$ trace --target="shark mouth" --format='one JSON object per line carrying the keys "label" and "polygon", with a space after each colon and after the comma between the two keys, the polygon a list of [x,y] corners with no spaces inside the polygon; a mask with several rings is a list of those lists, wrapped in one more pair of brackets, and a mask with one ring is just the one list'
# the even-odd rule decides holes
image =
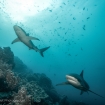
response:
{"label": "shark mouth", "polygon": [[77,79],[69,75],[66,75],[66,78],[68,82],[73,83],[77,83]]}

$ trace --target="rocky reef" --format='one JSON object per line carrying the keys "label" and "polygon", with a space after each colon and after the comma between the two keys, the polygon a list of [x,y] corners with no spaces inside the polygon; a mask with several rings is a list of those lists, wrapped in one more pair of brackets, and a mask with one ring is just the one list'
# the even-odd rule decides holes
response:
{"label": "rocky reef", "polygon": [[38,73],[34,73],[17,57],[15,57],[13,53],[9,47],[0,48],[0,85],[0,105],[86,105],[85,103],[79,102],[73,101],[75,102],[70,102],[66,96],[61,97],[57,92],[52,83],[51,79],[47,77],[44,73],[40,74]]}
{"label": "rocky reef", "polygon": [[15,88],[17,85],[19,81],[17,77],[15,76],[14,72],[11,71],[12,68],[11,65],[9,65],[1,60],[0,61],[0,80],[2,83],[3,84],[8,85],[3,88],[0,87],[0,91],[5,91],[6,88],[8,91],[9,87],[11,90]]}
{"label": "rocky reef", "polygon": [[11,47],[5,47],[1,48],[0,46],[0,60],[1,60],[6,63],[12,66],[13,69],[15,65],[14,60],[14,55],[10,48]]}
{"label": "rocky reef", "polygon": [[21,73],[22,74],[30,69],[21,61],[23,60],[21,60],[16,56],[14,56],[14,58],[15,66],[13,70],[15,71],[13,72]]}

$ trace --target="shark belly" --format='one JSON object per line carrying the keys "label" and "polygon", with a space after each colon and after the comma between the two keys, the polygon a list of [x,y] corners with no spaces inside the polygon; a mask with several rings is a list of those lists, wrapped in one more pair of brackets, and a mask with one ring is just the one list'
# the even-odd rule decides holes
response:
{"label": "shark belly", "polygon": [[20,41],[22,42],[31,49],[33,49],[33,46],[30,42],[30,41],[25,34],[21,31],[16,31],[16,33]]}

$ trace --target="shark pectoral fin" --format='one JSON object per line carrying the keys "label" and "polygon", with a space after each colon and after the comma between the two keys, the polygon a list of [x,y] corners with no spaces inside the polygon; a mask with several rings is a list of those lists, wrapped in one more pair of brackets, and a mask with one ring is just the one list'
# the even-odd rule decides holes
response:
{"label": "shark pectoral fin", "polygon": [[61,84],[56,84],[56,86],[63,85],[68,85],[69,84],[70,85],[68,81],[67,82],[59,83]]}
{"label": "shark pectoral fin", "polygon": [[30,40],[39,40],[39,39],[31,36],[27,36],[27,39]]}
{"label": "shark pectoral fin", "polygon": [[81,95],[85,92],[81,90],[80,96]]}
{"label": "shark pectoral fin", "polygon": [[11,44],[18,42],[20,42],[19,38],[15,38],[17,39],[13,40]]}

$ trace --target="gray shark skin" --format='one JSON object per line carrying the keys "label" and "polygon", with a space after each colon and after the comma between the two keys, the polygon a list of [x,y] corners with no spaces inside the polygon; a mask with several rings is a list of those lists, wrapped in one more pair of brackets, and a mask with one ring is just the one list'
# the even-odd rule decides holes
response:
{"label": "gray shark skin", "polygon": [[13,26],[15,32],[17,36],[18,37],[14,40],[13,40],[11,44],[13,44],[17,42],[21,42],[24,43],[28,48],[29,46],[29,50],[30,49],[36,50],[35,51],[40,53],[42,57],[44,57],[43,52],[47,50],[49,47],[50,49],[50,46],[45,48],[39,49],[38,50],[37,46],[35,46],[31,40],[38,40],[40,39],[30,36],[28,35],[30,34],[28,34],[20,27],[16,25]]}
{"label": "gray shark skin", "polygon": [[98,94],[90,90],[89,90],[89,86],[87,82],[84,80],[83,75],[83,69],[80,75],[76,74],[74,74],[66,75],[66,77],[67,81],[56,85],[56,86],[63,85],[71,85],[76,88],[82,91],[81,92],[80,94],[82,95],[84,91],[85,92],[91,91],[90,92],[92,93],[103,98],[105,97],[101,96]]}

